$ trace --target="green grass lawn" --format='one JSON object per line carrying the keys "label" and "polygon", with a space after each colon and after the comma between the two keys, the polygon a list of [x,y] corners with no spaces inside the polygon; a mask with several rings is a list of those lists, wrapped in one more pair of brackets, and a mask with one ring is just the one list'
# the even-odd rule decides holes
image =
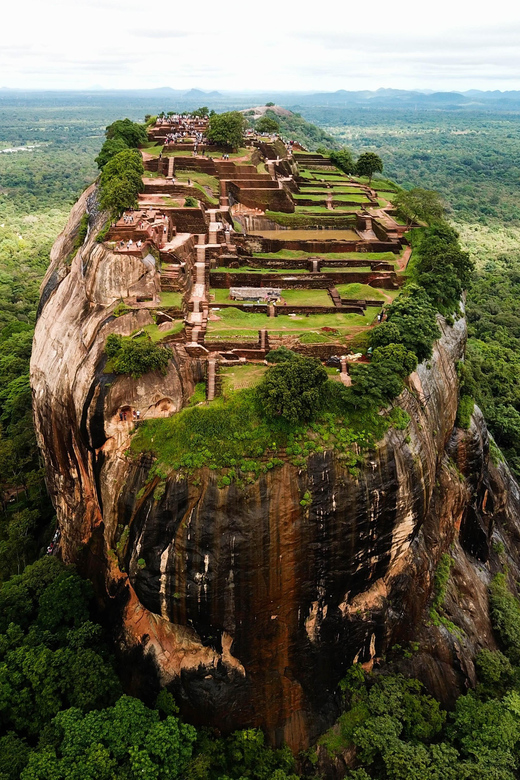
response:
{"label": "green grass lawn", "polygon": [[[282,297],[287,303],[287,305],[302,306],[333,306],[332,300],[326,289],[284,289],[282,292]],[[279,304],[282,309],[284,304]]]}
{"label": "green grass lawn", "polygon": [[377,300],[377,299],[388,302],[394,300],[399,294],[400,290],[390,290],[379,288],[375,288],[369,285],[357,283],[351,283],[349,284],[339,284],[335,286],[342,298]]}
{"label": "green grass lawn", "polygon": [[234,302],[229,298],[229,289],[227,288],[222,289],[216,288],[210,288],[209,290],[210,296],[213,296],[212,300],[217,303],[230,303]]}
{"label": "green grass lawn", "polygon": [[255,385],[261,380],[267,370],[267,366],[260,364],[247,364],[238,366],[221,367],[219,371],[219,376],[222,377],[222,384],[223,394],[226,395],[233,391],[246,389]]}
{"label": "green grass lawn", "polygon": [[[321,272],[326,274],[329,273],[347,273],[348,267],[342,268],[322,266]],[[349,269],[351,273],[364,273],[372,271],[370,266],[363,266],[357,267],[357,266]]]}
{"label": "green grass lawn", "polygon": [[160,330],[156,324],[151,324],[144,327],[142,329],[151,339],[155,343],[160,341],[168,337],[181,332],[184,326],[184,320],[174,320],[171,325],[173,326],[167,330]]}
{"label": "green grass lawn", "polygon": [[371,287],[370,285],[358,283],[352,283],[348,284],[338,284],[334,286],[342,298],[357,299],[379,299],[383,301],[386,300],[384,294],[379,289]]}
{"label": "green grass lawn", "polygon": [[332,215],[345,214],[347,215],[352,213],[352,209],[349,210],[344,208],[329,209],[325,206],[311,205],[305,205],[301,206],[295,205],[295,213],[308,214],[325,214]]}
{"label": "green grass lawn", "polygon": [[356,194],[338,195],[334,192],[333,201],[341,203],[344,202],[353,202],[367,204],[371,201],[363,194]]}
{"label": "green grass lawn", "polygon": [[338,253],[315,253],[305,252],[298,250],[292,250],[282,249],[275,253],[253,253],[253,257],[271,259],[287,259],[318,258],[334,260],[377,260],[387,262],[395,262],[398,256],[391,252],[368,252],[358,253],[354,252]]}
{"label": "green grass lawn", "polygon": [[[271,318],[263,314],[244,312],[236,308],[222,310],[217,315],[221,318],[217,321],[208,321],[207,340],[241,340],[258,341],[258,330],[265,328],[275,335],[299,336],[313,330],[319,331],[322,327],[330,327],[338,330],[342,338],[361,328],[366,327],[372,324],[379,311],[379,307],[369,307],[364,315],[339,313],[323,314],[314,314],[307,317],[303,315],[291,316],[280,313],[278,317]],[[327,340],[336,341],[338,337],[328,335]]]}
{"label": "green grass lawn", "polygon": [[308,273],[308,269],[298,269],[290,270],[292,269],[263,268],[257,268],[247,266],[238,268],[220,267],[211,270],[210,277],[211,279],[211,273],[228,273],[232,274],[241,273],[276,274],[291,275]]}
{"label": "green grass lawn", "polygon": [[183,294],[179,292],[169,291],[161,292],[160,297],[160,305],[163,307],[170,307],[181,308],[182,304]]}
{"label": "green grass lawn", "polygon": [[158,156],[163,150],[163,145],[159,144],[152,143],[148,146],[143,146],[142,151],[146,153],[154,156]]}
{"label": "green grass lawn", "polygon": [[189,180],[203,187],[208,187],[212,192],[214,196],[218,197],[219,191],[219,182],[217,178],[211,175],[201,172],[180,170],[175,172],[175,180],[181,182],[186,182]]}
{"label": "green grass lawn", "polygon": [[326,199],[323,194],[307,193],[300,193],[298,194],[294,194],[293,197],[295,201],[303,200],[303,199],[307,200],[311,200],[319,203],[325,201]]}

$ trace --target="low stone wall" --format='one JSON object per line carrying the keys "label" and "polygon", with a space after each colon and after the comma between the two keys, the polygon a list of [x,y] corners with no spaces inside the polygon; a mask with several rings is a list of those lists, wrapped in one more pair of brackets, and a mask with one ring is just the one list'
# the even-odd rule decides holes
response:
{"label": "low stone wall", "polygon": [[231,195],[234,201],[242,204],[250,208],[287,213],[294,213],[294,204],[291,197],[285,189],[257,188],[246,189],[238,186],[235,182],[229,181],[227,185],[228,196]]}
{"label": "low stone wall", "polygon": [[199,208],[187,208],[171,208],[165,209],[171,218],[177,229],[177,233],[186,233],[199,234],[206,233],[207,227],[204,212]]}
{"label": "low stone wall", "polygon": [[[245,236],[244,245],[249,247],[249,253],[260,251],[267,253],[275,253],[283,249],[296,250],[319,254],[323,253],[364,252],[383,252],[390,251],[397,254],[402,247],[399,241],[377,241],[355,240],[321,239],[303,240],[299,239],[287,240],[266,238],[261,236]],[[260,250],[255,247],[261,246]],[[327,231],[323,230],[325,236]]]}

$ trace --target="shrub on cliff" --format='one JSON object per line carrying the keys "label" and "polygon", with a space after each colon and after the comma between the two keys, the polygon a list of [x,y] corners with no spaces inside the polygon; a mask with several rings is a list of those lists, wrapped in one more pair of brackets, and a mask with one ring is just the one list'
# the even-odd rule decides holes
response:
{"label": "shrub on cliff", "polygon": [[371,345],[375,348],[393,343],[403,344],[407,350],[415,354],[420,363],[431,356],[433,343],[441,335],[436,322],[436,311],[424,289],[418,285],[412,284],[387,308],[387,320],[371,332]]}
{"label": "shrub on cliff", "polygon": [[237,150],[243,144],[245,130],[247,126],[247,121],[241,113],[235,111],[216,114],[210,117],[207,133],[207,138],[214,143]]}
{"label": "shrub on cliff", "polygon": [[374,350],[372,362],[368,366],[360,365],[351,366],[350,372],[354,383],[348,391],[348,395],[355,408],[365,408],[385,406],[402,392],[404,385],[404,379],[416,368],[417,359],[414,353],[408,350],[401,344],[392,343]]}
{"label": "shrub on cliff", "polygon": [[105,352],[110,360],[110,368],[114,373],[123,374],[128,374],[136,379],[147,373],[154,371],[159,371],[164,375],[166,374],[168,363],[172,355],[169,348],[156,345],[149,338],[142,340],[127,338],[111,333],[107,338],[105,346]]}
{"label": "shrub on cliff", "polygon": [[257,394],[265,414],[269,417],[281,417],[291,422],[296,423],[310,420],[322,405],[324,386],[328,378],[327,373],[318,359],[296,356],[291,360],[286,360],[269,368],[258,387]]}
{"label": "shrub on cliff", "polygon": [[107,139],[104,143],[98,155],[95,159],[96,164],[100,170],[106,165],[109,160],[119,153],[129,148],[123,139],[119,138]]}
{"label": "shrub on cliff", "polygon": [[297,357],[296,353],[287,347],[282,346],[270,351],[266,356],[266,360],[270,363],[278,363],[283,362],[288,360],[292,360]]}
{"label": "shrub on cliff", "polygon": [[137,148],[147,141],[146,125],[133,122],[127,118],[122,120],[117,120],[107,127],[105,133],[107,140],[114,139],[122,139],[129,148]]}
{"label": "shrub on cliff", "polygon": [[105,133],[106,139],[101,149],[99,154],[95,159],[99,169],[103,169],[109,160],[119,153],[127,149],[137,149],[147,141],[146,125],[135,123],[128,119],[118,120],[107,127]]}
{"label": "shrub on cliff", "polygon": [[356,167],[349,149],[342,149],[338,151],[330,151],[329,155],[331,162],[348,175],[355,173]]}
{"label": "shrub on cliff", "polygon": [[445,223],[440,223],[429,228],[424,231],[417,249],[417,255],[414,271],[416,281],[425,289],[434,306],[442,313],[446,315],[451,314],[458,306],[462,291],[470,285],[473,265],[468,253],[462,250],[458,242],[458,236],[455,230]]}
{"label": "shrub on cliff", "polygon": [[141,155],[137,150],[128,149],[118,153],[106,163],[101,174],[99,199],[101,208],[109,211],[114,219],[125,209],[135,207],[138,202],[138,195],[144,188],[142,177],[144,170]]}

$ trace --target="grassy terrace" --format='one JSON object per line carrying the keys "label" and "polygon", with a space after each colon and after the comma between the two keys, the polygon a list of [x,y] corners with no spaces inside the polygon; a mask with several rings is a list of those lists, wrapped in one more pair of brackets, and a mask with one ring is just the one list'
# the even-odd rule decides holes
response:
{"label": "grassy terrace", "polygon": [[[260,475],[288,461],[296,466],[303,466],[308,456],[315,452],[335,450],[345,468],[355,475],[363,457],[362,453],[375,444],[393,423],[392,415],[384,416],[372,410],[353,414],[345,403],[342,386],[336,381],[328,381],[324,388],[324,409],[311,425],[296,425],[280,418],[275,420],[264,418],[256,400],[255,388],[247,385],[256,383],[261,376],[247,367],[237,369],[229,367],[224,375],[224,396],[216,398],[211,404],[200,404],[184,410],[170,418],[150,420],[142,423],[132,440],[130,452],[136,457],[143,452],[152,452],[158,459],[150,474],[164,478],[173,471],[192,473],[198,468],[207,466],[219,475],[218,487],[224,488],[234,482],[240,485],[254,482]],[[246,385],[244,390],[233,389],[239,385]],[[200,483],[193,479],[192,485]]]}
{"label": "grassy terrace", "polygon": [[224,367],[220,369],[219,374],[223,381],[223,394],[228,395],[230,391],[242,390],[256,385],[262,378],[267,370],[267,366],[260,364],[249,364],[245,365]]}
{"label": "grassy terrace", "polygon": [[352,208],[349,209],[346,207],[342,210],[336,206],[335,208],[329,210],[326,206],[316,205],[296,205],[295,210],[296,214],[323,214],[334,215],[334,214],[347,216],[352,214]]}
{"label": "grassy terrace", "polygon": [[292,269],[259,268],[244,266],[238,268],[220,267],[212,269],[210,273],[233,273],[231,274],[242,273],[274,274],[292,275],[308,273],[308,269],[298,269],[290,270]]}
{"label": "grassy terrace", "polygon": [[[286,301],[288,305],[303,306],[329,306],[333,305],[327,290],[298,289],[298,290],[289,289],[282,290],[281,297]],[[229,298],[229,289],[224,289],[210,288],[210,294],[214,296],[215,303],[233,303],[234,301]]]}
{"label": "grassy terrace", "polygon": [[271,318],[266,315],[246,312],[236,308],[225,309],[218,312],[219,321],[208,320],[207,341],[220,340],[225,341],[236,340],[257,341],[259,329],[266,328],[272,335],[299,337],[314,331],[318,331],[324,327],[334,328],[339,335],[322,334],[326,341],[334,342],[338,340],[338,336],[344,338],[372,325],[379,311],[379,307],[369,307],[364,315],[338,313],[289,316],[279,312],[279,317]]}
{"label": "grassy terrace", "polygon": [[167,291],[165,292],[161,292],[160,297],[160,304],[162,307],[181,308],[183,296],[181,292]]}
{"label": "grassy terrace", "polygon": [[399,256],[391,252],[370,252],[358,253],[354,252],[338,253],[314,253],[295,250],[282,249],[275,253],[253,253],[253,257],[258,258],[273,259],[294,260],[306,258],[337,260],[376,260],[385,262],[394,263]]}
{"label": "grassy terrace", "polygon": [[338,284],[334,286],[342,298],[355,299],[379,300],[389,302],[395,298],[400,290],[385,290],[373,287],[369,285],[357,283],[351,283],[349,284]]}
{"label": "grassy terrace", "polygon": [[142,328],[139,333],[143,332],[141,336],[136,336],[136,340],[143,338],[150,337],[153,343],[157,343],[164,339],[181,332],[184,326],[184,320],[174,320],[168,329],[160,330],[157,324],[150,324]]}
{"label": "grassy terrace", "polygon": [[186,182],[189,180],[194,183],[199,185],[202,188],[206,195],[208,195],[207,191],[203,188],[209,188],[213,196],[217,197],[219,193],[219,182],[217,178],[211,175],[201,172],[179,170],[175,174],[175,180],[181,182]]}

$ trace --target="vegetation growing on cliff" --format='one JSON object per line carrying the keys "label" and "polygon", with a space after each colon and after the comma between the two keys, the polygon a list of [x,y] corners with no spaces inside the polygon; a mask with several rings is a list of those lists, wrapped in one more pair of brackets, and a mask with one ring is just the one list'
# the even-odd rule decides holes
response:
{"label": "vegetation growing on cliff", "polygon": [[101,208],[110,212],[113,218],[118,217],[124,209],[137,207],[138,201],[138,195],[144,188],[142,180],[144,170],[141,153],[137,150],[129,149],[116,153],[105,165],[100,176],[100,194],[99,199]]}
{"label": "vegetation growing on cliff", "polygon": [[159,371],[165,376],[167,369],[168,363],[172,355],[170,349],[154,344],[151,338],[137,339],[129,337],[123,337],[116,334],[111,334],[106,338],[105,351],[110,361],[105,370],[120,374],[127,374],[136,379],[149,372]]}

